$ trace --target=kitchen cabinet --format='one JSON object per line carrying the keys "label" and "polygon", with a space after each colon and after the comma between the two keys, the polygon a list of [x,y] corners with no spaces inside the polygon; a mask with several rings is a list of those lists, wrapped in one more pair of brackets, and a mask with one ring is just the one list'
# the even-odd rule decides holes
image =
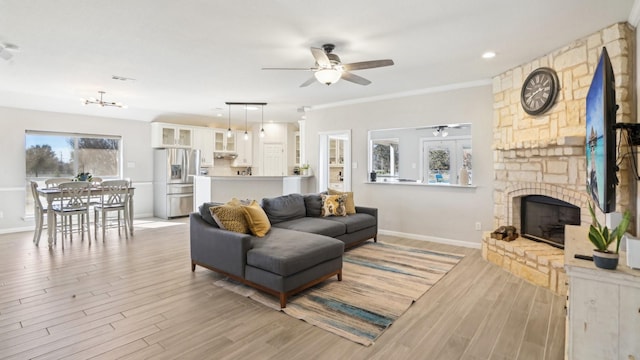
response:
{"label": "kitchen cabinet", "polygon": [[300,134],[299,130],[298,132],[295,132],[295,158],[294,163],[297,167],[298,166],[300,165],[301,151]]}
{"label": "kitchen cabinet", "polygon": [[214,130],[210,128],[202,127],[194,127],[193,136],[193,148],[201,150],[201,160],[200,167],[212,167],[214,164]]}
{"label": "kitchen cabinet", "polygon": [[344,141],[341,139],[337,139],[329,138],[329,165],[344,165]]}
{"label": "kitchen cabinet", "polygon": [[232,166],[235,167],[247,167],[252,166],[252,132],[248,132],[248,139],[244,141],[244,131],[236,131],[236,141],[237,139],[236,148],[237,156],[234,160]]}
{"label": "kitchen cabinet", "polygon": [[214,151],[219,152],[219,151],[230,152],[236,152],[236,144],[237,140],[235,131],[232,131],[230,137],[227,136],[227,130],[223,129],[214,129]]}
{"label": "kitchen cabinet", "polygon": [[192,148],[192,138],[193,128],[188,126],[183,126],[172,124],[153,122],[151,125],[151,141],[152,147],[157,148],[171,147]]}

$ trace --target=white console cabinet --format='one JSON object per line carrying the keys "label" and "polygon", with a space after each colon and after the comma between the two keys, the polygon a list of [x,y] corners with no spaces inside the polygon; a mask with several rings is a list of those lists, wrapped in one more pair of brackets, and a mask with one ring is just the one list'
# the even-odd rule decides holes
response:
{"label": "white console cabinet", "polygon": [[615,359],[626,360],[633,359],[640,360],[640,271],[630,269],[624,260],[625,256],[621,254],[617,270],[605,270],[596,268],[592,262],[573,258],[574,253],[590,255],[589,246],[584,246],[579,250],[570,245],[577,241],[587,242],[585,229],[579,229],[576,236],[571,235],[571,229],[567,226],[566,234],[565,263],[569,285],[567,322],[566,354],[568,359],[588,360]]}

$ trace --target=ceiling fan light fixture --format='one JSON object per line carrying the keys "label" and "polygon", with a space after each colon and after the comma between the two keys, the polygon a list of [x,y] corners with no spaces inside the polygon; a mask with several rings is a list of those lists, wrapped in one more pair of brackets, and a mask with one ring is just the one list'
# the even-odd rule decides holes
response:
{"label": "ceiling fan light fixture", "polygon": [[342,73],[340,70],[333,68],[324,68],[319,70],[314,73],[315,78],[320,82],[327,85],[330,85],[337,82],[341,77]]}

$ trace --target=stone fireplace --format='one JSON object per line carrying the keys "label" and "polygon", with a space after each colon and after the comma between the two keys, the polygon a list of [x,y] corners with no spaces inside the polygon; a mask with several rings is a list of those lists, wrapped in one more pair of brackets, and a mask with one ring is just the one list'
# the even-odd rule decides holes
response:
{"label": "stone fireplace", "polygon": [[[617,122],[635,122],[635,105],[632,98],[633,52],[634,29],[626,23],[618,23],[570,44],[554,52],[497,76],[493,79],[494,113],[493,133],[494,171],[494,228],[511,224],[521,231],[521,204],[524,196],[541,195],[579,207],[580,224],[589,226],[591,219],[588,209],[589,196],[586,190],[586,168],[585,157],[586,113],[585,106],[586,96],[602,47],[606,46],[614,69],[616,84],[616,101],[619,106]],[[523,238],[510,242],[492,239],[489,232],[484,235],[482,252],[484,258],[517,275],[560,294],[566,293],[563,250],[550,245]],[[550,67],[557,72],[560,82],[560,90],[555,105],[546,113],[536,116],[528,116],[520,105],[520,92],[523,81],[530,72],[538,67]],[[635,213],[635,186],[629,186],[632,176],[623,162],[619,175],[620,183],[616,190],[616,210],[628,209]]]}

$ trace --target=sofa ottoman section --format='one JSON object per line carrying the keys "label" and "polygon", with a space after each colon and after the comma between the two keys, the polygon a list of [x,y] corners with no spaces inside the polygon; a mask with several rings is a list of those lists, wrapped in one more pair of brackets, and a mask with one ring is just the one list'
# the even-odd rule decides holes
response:
{"label": "sofa ottoman section", "polygon": [[274,228],[263,238],[255,238],[252,242],[252,247],[247,253],[245,272],[245,279],[260,286],[264,290],[280,297],[281,308],[286,306],[287,297],[327,279],[336,274],[341,281],[342,259],[345,245],[342,241],[325,236],[282,229]]}

